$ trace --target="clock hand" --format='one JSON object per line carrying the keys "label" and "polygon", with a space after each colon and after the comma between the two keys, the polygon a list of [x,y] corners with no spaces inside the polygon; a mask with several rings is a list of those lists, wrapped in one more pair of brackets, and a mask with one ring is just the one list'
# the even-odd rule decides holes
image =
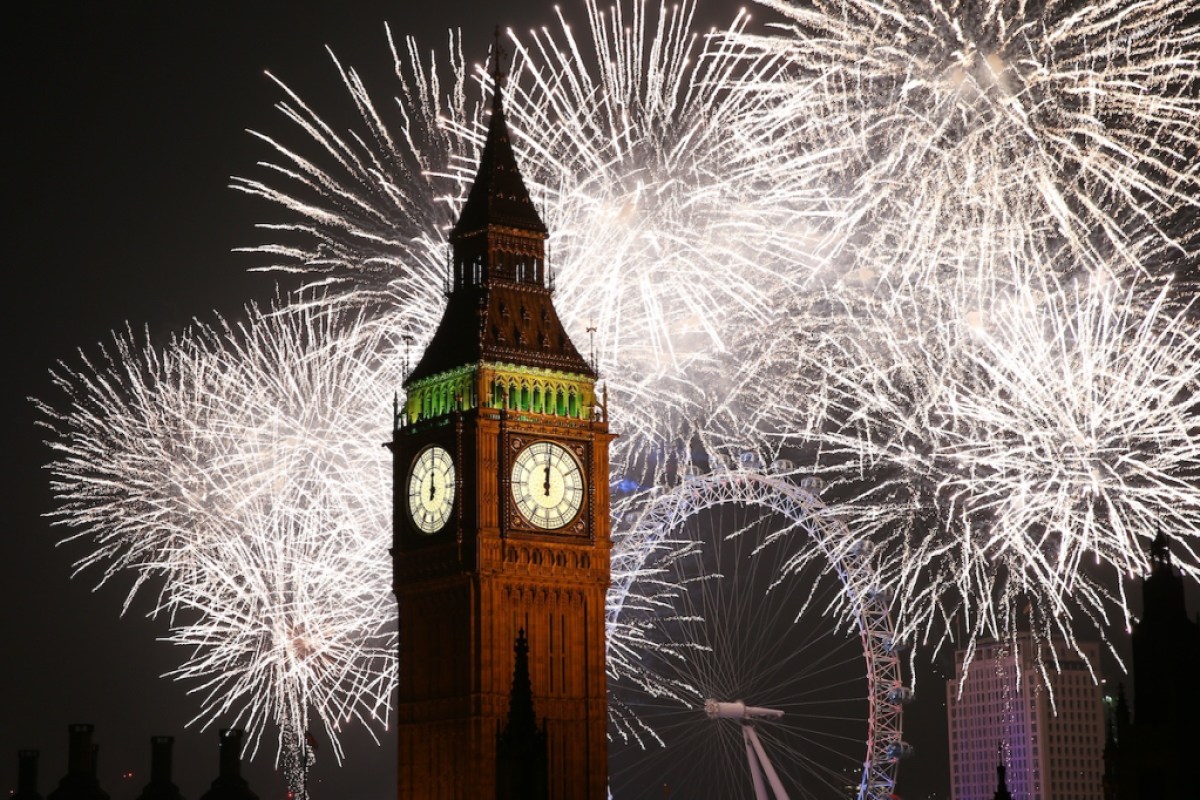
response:
{"label": "clock hand", "polygon": [[436,489],[434,479],[432,473],[430,476],[430,492],[429,499],[431,503],[435,499]]}
{"label": "clock hand", "polygon": [[544,468],[545,478],[543,485],[545,496],[549,496],[550,492],[550,466],[548,465]]}

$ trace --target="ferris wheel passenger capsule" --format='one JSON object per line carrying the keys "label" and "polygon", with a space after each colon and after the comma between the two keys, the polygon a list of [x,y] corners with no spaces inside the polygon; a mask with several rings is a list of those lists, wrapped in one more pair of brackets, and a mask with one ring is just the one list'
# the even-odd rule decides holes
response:
{"label": "ferris wheel passenger capsule", "polygon": [[889,744],[885,751],[885,757],[890,760],[899,760],[910,757],[914,751],[913,747],[908,743],[901,741],[897,741]]}
{"label": "ferris wheel passenger capsule", "polygon": [[877,601],[885,604],[889,602],[891,598],[891,591],[887,587],[873,586],[867,589],[866,594],[867,599],[871,601]]}
{"label": "ferris wheel passenger capsule", "polygon": [[805,476],[800,482],[801,489],[815,495],[819,495],[825,487],[825,482],[820,478],[816,476]]}
{"label": "ferris wheel passenger capsule", "polygon": [[875,549],[875,545],[871,540],[863,539],[854,543],[849,550],[849,555],[859,557],[869,555]]}
{"label": "ferris wheel passenger capsule", "polygon": [[741,453],[739,458],[740,466],[745,469],[762,469],[762,463],[757,453],[750,451],[745,451]]}

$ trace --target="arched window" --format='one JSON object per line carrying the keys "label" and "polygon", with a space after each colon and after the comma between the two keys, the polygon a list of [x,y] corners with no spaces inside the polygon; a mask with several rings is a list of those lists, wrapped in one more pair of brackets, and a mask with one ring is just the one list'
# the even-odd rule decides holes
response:
{"label": "arched window", "polygon": [[536,413],[542,413],[543,401],[542,388],[540,384],[535,384],[533,390],[533,395],[532,410]]}
{"label": "arched window", "polygon": [[531,402],[530,389],[527,383],[523,383],[521,387],[521,403],[520,407],[522,411],[529,411]]}

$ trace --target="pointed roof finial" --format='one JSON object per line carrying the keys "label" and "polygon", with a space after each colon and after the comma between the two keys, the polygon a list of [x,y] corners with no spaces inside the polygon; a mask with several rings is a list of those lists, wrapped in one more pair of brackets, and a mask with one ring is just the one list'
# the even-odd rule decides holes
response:
{"label": "pointed roof finial", "polygon": [[1161,526],[1160,526],[1150,549],[1151,560],[1157,563],[1166,564],[1170,564],[1170,551],[1169,542],[1167,537]]}
{"label": "pointed roof finial", "polygon": [[529,646],[523,626],[519,631],[514,643],[514,661],[513,678],[510,697],[509,717],[503,734],[510,738],[533,737],[538,733],[529,671],[528,658]]}
{"label": "pointed roof finial", "polygon": [[536,211],[522,177],[513,151],[502,100],[502,86],[508,75],[501,69],[505,53],[500,41],[500,30],[497,26],[492,56],[492,75],[494,86],[492,113],[476,177],[449,237],[452,245],[466,237],[485,230],[490,226],[502,226],[544,237],[547,233],[547,228]]}
{"label": "pointed roof finial", "polygon": [[502,107],[502,90],[507,73],[504,71],[502,61],[506,54],[501,42],[501,31],[500,26],[496,24],[494,32],[494,42],[492,64],[492,76],[494,85],[493,104],[493,111]]}
{"label": "pointed roof finial", "polygon": [[1006,782],[1006,767],[1003,760],[1003,745],[998,743],[998,763],[996,768],[997,776],[997,787],[992,800],[1013,800],[1012,796]]}
{"label": "pointed roof finial", "polygon": [[508,721],[497,737],[497,788],[495,796],[499,799],[546,800],[550,797],[548,782],[548,764],[545,726],[539,729],[536,722],[528,664],[528,644],[524,628],[520,628],[514,644],[514,669]]}

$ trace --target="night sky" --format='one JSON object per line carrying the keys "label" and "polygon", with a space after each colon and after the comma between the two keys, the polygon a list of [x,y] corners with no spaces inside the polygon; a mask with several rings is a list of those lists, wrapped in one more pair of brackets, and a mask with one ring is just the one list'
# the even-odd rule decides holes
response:
{"label": "night sky", "polygon": [[[157,677],[180,663],[180,653],[155,638],[166,634],[166,622],[146,619],[152,591],[121,618],[117,617],[130,583],[120,580],[93,593],[99,572],[68,577],[87,544],[55,545],[65,529],[53,530],[43,516],[52,506],[43,465],[50,455],[35,427],[30,396],[52,397],[48,371],[59,358],[76,364],[78,347],[91,352],[116,328],[148,326],[156,340],[216,311],[236,319],[247,300],[267,300],[276,293],[277,277],[246,271],[253,261],[230,250],[261,241],[252,226],[268,213],[262,203],[228,189],[230,175],[255,174],[254,163],[269,153],[245,129],[290,134],[287,123],[272,107],[281,93],[263,73],[268,69],[294,88],[329,121],[350,124],[353,112],[323,46],[360,71],[381,98],[394,87],[383,22],[397,34],[415,33],[427,49],[444,46],[446,28],[463,26],[467,61],[483,60],[495,23],[521,29],[554,22],[551,4],[538,1],[419,3],[426,11],[405,12],[406,4],[369,0],[345,9],[297,10],[283,0],[257,0],[246,4],[77,4],[67,13],[60,4],[30,3],[8,25],[9,151],[5,411],[10,445],[4,449],[7,520],[0,541],[0,619],[3,689],[0,693],[0,792],[16,786],[16,749],[30,747],[42,750],[39,790],[48,794],[65,772],[68,723],[95,723],[101,785],[117,800],[135,797],[148,779],[150,735],[175,735],[175,780],[187,798],[199,797],[217,773],[216,726],[205,732],[183,727],[199,707],[182,686]],[[394,736],[375,746],[364,732],[350,732],[344,739],[350,762],[338,770],[327,743],[319,749],[313,787],[315,798],[394,798]],[[943,687],[930,672],[908,724],[921,756],[904,769],[903,789],[907,798],[946,797]],[[273,740],[246,771],[262,800],[284,798],[285,782],[272,768]],[[738,3],[709,0],[700,11],[706,25],[732,20]],[[585,26],[582,1],[567,0],[564,13]]]}

